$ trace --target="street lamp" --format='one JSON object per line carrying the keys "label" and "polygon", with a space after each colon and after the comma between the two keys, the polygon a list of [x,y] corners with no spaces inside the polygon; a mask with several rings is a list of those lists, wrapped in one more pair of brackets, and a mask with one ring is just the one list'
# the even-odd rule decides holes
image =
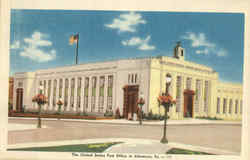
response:
{"label": "street lamp", "polygon": [[58,106],[59,114],[61,113],[61,106],[63,105],[63,101],[61,97],[60,97],[57,103],[57,104],[59,107]]}
{"label": "street lamp", "polygon": [[158,100],[160,104],[164,106],[165,111],[164,124],[164,131],[163,136],[161,140],[161,143],[168,143],[168,141],[166,137],[166,132],[167,120],[168,116],[167,118],[167,113],[168,111],[170,106],[172,105],[173,101],[172,97],[169,94],[168,90],[170,85],[172,81],[172,78],[170,74],[167,74],[166,77],[166,87],[165,94],[163,96],[159,96],[159,99]]}
{"label": "street lamp", "polygon": [[39,108],[38,109],[38,121],[37,128],[41,128],[41,114],[40,116],[41,112],[41,106],[45,104],[46,102],[47,104],[47,101],[45,95],[41,94],[43,93],[43,87],[41,84],[39,87],[39,94],[38,94],[32,98],[32,102],[36,102],[37,103]]}
{"label": "street lamp", "polygon": [[[41,104],[37,102],[39,107],[38,114],[38,121],[37,128],[41,128]],[[44,95],[42,94],[43,90],[43,86],[41,84],[39,87],[39,91],[40,95]]]}
{"label": "street lamp", "polygon": [[137,102],[140,107],[139,108],[139,113],[140,111],[139,115],[140,114],[139,118],[139,122],[141,122],[138,124],[142,125],[142,107],[145,103],[144,96],[142,92],[139,97],[139,98],[138,102]]}

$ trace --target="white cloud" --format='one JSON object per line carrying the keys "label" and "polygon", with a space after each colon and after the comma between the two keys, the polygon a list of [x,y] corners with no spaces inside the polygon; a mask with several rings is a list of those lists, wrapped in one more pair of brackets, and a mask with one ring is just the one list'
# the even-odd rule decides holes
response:
{"label": "white cloud", "polygon": [[129,40],[126,40],[122,41],[122,44],[125,46],[137,46],[139,50],[154,50],[155,48],[155,46],[151,45],[148,44],[148,43],[151,38],[151,36],[148,36],[144,39],[139,38],[141,37],[133,37]]}
{"label": "white cloud", "polygon": [[25,38],[24,41],[25,42],[29,44],[34,47],[43,46],[51,46],[52,44],[52,42],[44,39],[45,38],[49,37],[48,36],[47,34],[43,34],[39,32],[38,33],[37,31],[33,33],[31,38]]}
{"label": "white cloud", "polygon": [[[224,49],[221,48],[217,45],[216,44],[209,41],[204,33],[196,33],[198,34],[191,32],[186,32],[186,34],[180,38],[185,39],[191,41],[191,46],[195,48],[200,48],[195,51],[196,54],[202,54],[207,55],[211,53],[216,55],[220,57],[227,56],[228,52]],[[203,49],[200,49],[201,48]]]}
{"label": "white cloud", "polygon": [[132,12],[128,12],[130,13],[122,14],[118,17],[120,18],[115,18],[111,24],[106,24],[105,26],[109,28],[116,29],[118,29],[119,32],[136,32],[136,26],[140,24],[146,24],[146,22],[139,13]]}
{"label": "white cloud", "polygon": [[185,34],[182,38],[187,40],[191,40],[192,42],[192,47],[199,47],[203,46],[207,47],[212,48],[216,46],[215,44],[208,41],[204,33],[194,34],[196,33],[190,32],[186,32],[186,36]]}
{"label": "white cloud", "polygon": [[[50,37],[47,35],[37,31],[35,31],[32,35],[32,36],[28,38],[24,38],[24,41],[25,45],[22,52],[20,54],[21,56],[26,57],[32,60],[39,62],[45,62],[50,61],[56,58],[56,50],[52,49],[48,49],[46,48],[52,46],[52,42],[46,39],[46,38]],[[47,51],[47,52],[44,51],[45,47]]]}
{"label": "white cloud", "polygon": [[207,55],[209,53],[209,49],[205,48],[204,50],[196,50],[196,54],[203,54]]}
{"label": "white cloud", "polygon": [[39,62],[46,62],[52,60],[56,58],[56,51],[54,50],[50,50],[49,53],[46,53],[40,49],[36,48],[26,47],[28,48],[24,48],[24,51],[19,54],[24,57],[28,57],[29,59]]}
{"label": "white cloud", "polygon": [[222,48],[220,49],[216,52],[217,54],[217,56],[221,57],[225,56],[229,55],[228,54],[227,50],[226,50]]}
{"label": "white cloud", "polygon": [[14,41],[13,44],[10,45],[10,48],[13,49],[19,49],[20,47],[20,41]]}

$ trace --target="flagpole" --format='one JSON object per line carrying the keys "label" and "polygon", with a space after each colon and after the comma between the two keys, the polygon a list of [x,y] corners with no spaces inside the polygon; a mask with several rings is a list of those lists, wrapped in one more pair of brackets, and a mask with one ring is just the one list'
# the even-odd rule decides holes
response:
{"label": "flagpole", "polygon": [[78,63],[78,47],[79,37],[79,33],[77,33],[77,40],[76,53],[76,57],[75,62],[77,66]]}

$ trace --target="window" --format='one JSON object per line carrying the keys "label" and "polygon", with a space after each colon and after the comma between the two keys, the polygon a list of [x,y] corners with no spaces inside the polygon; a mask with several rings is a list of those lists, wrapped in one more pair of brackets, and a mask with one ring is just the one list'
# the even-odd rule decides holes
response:
{"label": "window", "polygon": [[209,92],[208,94],[209,90],[209,82],[207,81],[205,81],[204,95],[204,112],[208,112],[208,106]]}
{"label": "window", "polygon": [[235,100],[235,114],[239,113],[238,112],[238,100]]}
{"label": "window", "polygon": [[77,86],[77,107],[80,108],[81,104],[81,84],[82,78],[80,77],[78,77]]}
{"label": "window", "polygon": [[71,81],[71,91],[70,102],[70,106],[73,107],[74,107],[74,98],[75,84],[75,78],[72,78]]}
{"label": "window", "polygon": [[64,106],[66,107],[68,104],[68,92],[69,84],[69,80],[67,79],[65,79],[65,83],[64,94]]}
{"label": "window", "polygon": [[100,76],[100,81],[99,96],[99,103],[98,112],[103,112],[104,102],[104,92],[105,78],[103,75],[101,78]]}
{"label": "window", "polygon": [[50,105],[50,101],[51,93],[51,80],[49,80],[48,83],[48,107]]}
{"label": "window", "polygon": [[137,83],[137,74],[135,74],[135,83]]}
{"label": "window", "polygon": [[59,98],[63,97],[62,96],[62,93],[63,81],[61,78],[59,81]]}
{"label": "window", "polygon": [[57,85],[57,80],[54,80],[53,86],[54,84],[53,93],[53,106],[56,106],[56,99]]}
{"label": "window", "polygon": [[200,112],[201,104],[202,99],[201,98],[202,90],[201,92],[202,87],[201,82],[203,82],[199,79],[196,79],[196,83],[195,94],[195,112]]}
{"label": "window", "polygon": [[243,104],[242,103],[242,99],[240,102],[240,114],[242,114],[242,108]]}
{"label": "window", "polygon": [[46,84],[46,80],[44,80],[44,87],[43,92],[44,90],[44,95],[46,95],[46,86],[47,88]]}
{"label": "window", "polygon": [[223,100],[223,112],[225,115],[226,111],[227,103],[227,99],[225,97]]}
{"label": "window", "polygon": [[107,96],[108,94],[107,106],[108,110],[112,110],[112,106],[113,92],[113,76],[111,75],[112,76],[108,76],[108,91]]}
{"label": "window", "polygon": [[89,78],[87,77],[86,76],[85,81],[84,85],[85,83],[84,90],[84,112],[88,107],[88,99],[89,85]]}
{"label": "window", "polygon": [[130,74],[128,74],[128,84],[130,84]]}
{"label": "window", "polygon": [[192,78],[187,78],[186,83],[186,89],[189,89],[190,90],[192,86],[191,87],[192,82]]}
{"label": "window", "polygon": [[23,87],[23,83],[22,82],[18,82],[18,87]]}
{"label": "window", "polygon": [[220,99],[221,98],[217,97],[217,114],[221,113],[220,112]]}
{"label": "window", "polygon": [[233,101],[234,100],[230,99],[229,104],[229,114],[233,113],[232,112]]}
{"label": "window", "polygon": [[95,109],[95,106],[96,102],[95,104],[96,100],[96,89],[97,77],[92,77],[92,90],[91,105],[91,111],[92,113]]}
{"label": "window", "polygon": [[181,83],[182,79],[181,76],[177,76],[176,87],[176,93],[177,91],[176,96],[176,112],[180,112],[181,105],[180,101],[181,103],[181,89],[182,81]]}

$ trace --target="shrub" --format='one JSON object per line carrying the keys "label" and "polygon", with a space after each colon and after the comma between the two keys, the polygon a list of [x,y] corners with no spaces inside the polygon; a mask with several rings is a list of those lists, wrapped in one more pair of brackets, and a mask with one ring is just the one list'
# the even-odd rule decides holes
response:
{"label": "shrub", "polygon": [[215,117],[211,117],[207,116],[208,117],[204,116],[199,116],[201,117],[197,117],[195,118],[200,119],[213,120],[223,120],[223,119]]}
{"label": "shrub", "polygon": [[115,112],[115,117],[116,119],[120,119],[121,117],[119,108],[117,108]]}
{"label": "shrub", "polygon": [[113,111],[111,110],[106,110],[104,114],[105,117],[112,117],[113,115]]}

